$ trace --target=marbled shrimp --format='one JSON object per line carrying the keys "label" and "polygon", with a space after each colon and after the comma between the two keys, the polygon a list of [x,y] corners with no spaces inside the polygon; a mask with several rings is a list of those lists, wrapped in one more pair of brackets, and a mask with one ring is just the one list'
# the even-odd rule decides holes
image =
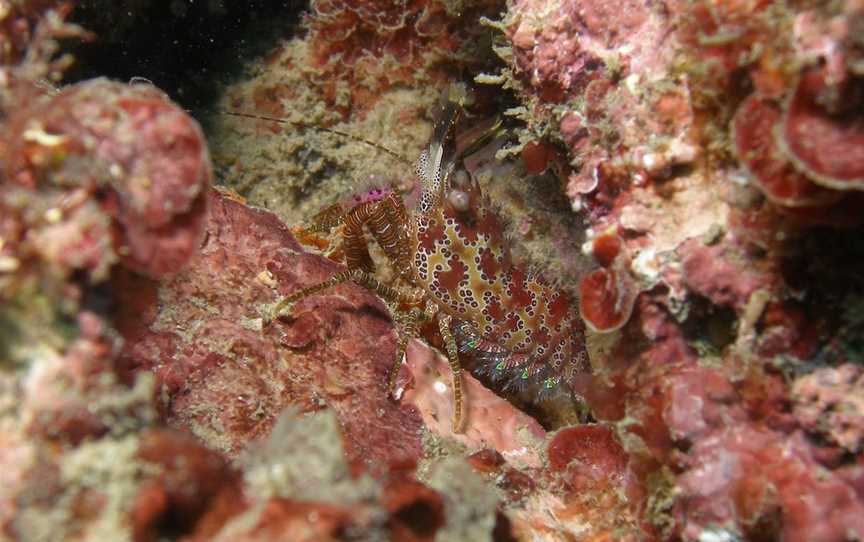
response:
{"label": "marbled shrimp", "polygon": [[[453,431],[460,431],[463,423],[461,358],[470,358],[475,369],[486,373],[507,388],[533,387],[540,395],[568,383],[573,376],[589,368],[585,347],[584,327],[570,296],[513,264],[502,224],[476,182],[463,170],[456,170],[456,164],[467,152],[454,142],[453,132],[462,106],[450,97],[443,104],[430,141],[414,167],[421,190],[416,204],[408,206],[394,190],[376,188],[320,212],[305,230],[321,232],[341,227],[346,270],[319,284],[303,288],[278,302],[271,311],[273,320],[290,312],[295,302],[350,280],[377,293],[386,303],[396,326],[399,338],[395,362],[389,376],[389,393],[395,394],[398,374],[410,339],[418,336],[422,325],[433,322],[442,339],[451,369],[454,401]],[[378,244],[398,275],[387,284],[374,277],[375,268],[364,233],[364,227]]]}

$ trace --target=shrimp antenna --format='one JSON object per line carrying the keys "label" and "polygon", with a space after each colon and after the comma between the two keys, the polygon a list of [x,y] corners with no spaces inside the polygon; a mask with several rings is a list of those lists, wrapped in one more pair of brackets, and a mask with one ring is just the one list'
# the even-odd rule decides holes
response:
{"label": "shrimp antenna", "polygon": [[302,128],[319,130],[369,145],[374,148],[381,151],[410,166],[414,167],[414,162],[397,152],[381,144],[342,130],[332,128],[313,126],[308,124],[270,116],[241,112],[216,109],[216,113],[232,116],[268,121]]}

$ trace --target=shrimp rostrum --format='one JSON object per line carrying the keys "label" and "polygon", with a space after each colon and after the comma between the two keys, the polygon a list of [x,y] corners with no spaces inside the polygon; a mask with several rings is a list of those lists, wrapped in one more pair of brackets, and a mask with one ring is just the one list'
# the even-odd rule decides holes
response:
{"label": "shrimp rostrum", "polygon": [[[334,205],[318,214],[306,231],[325,231],[341,225],[346,270],[319,284],[303,288],[275,304],[272,319],[288,313],[295,302],[349,280],[374,292],[386,302],[398,332],[398,348],[388,381],[389,391],[393,395],[409,339],[419,336],[420,328],[431,323],[440,333],[452,373],[454,404],[453,431],[460,431],[463,424],[462,359],[470,359],[473,366],[507,388],[535,387],[541,395],[565,384],[588,367],[582,322],[568,295],[550,286],[535,274],[521,270],[512,264],[502,224],[470,175],[455,166],[469,150],[457,144],[453,132],[463,108],[457,99],[445,99],[427,147],[414,167],[421,191],[416,203],[408,208],[400,195],[390,189],[376,190],[354,199],[353,206]],[[379,246],[398,274],[390,284],[376,279],[364,228]]]}

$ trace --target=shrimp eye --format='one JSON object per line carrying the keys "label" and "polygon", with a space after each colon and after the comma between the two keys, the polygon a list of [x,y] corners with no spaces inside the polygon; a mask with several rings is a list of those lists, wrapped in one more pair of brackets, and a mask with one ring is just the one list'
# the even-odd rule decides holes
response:
{"label": "shrimp eye", "polygon": [[470,196],[465,192],[461,190],[451,190],[447,195],[447,199],[450,204],[456,211],[463,212],[468,211],[470,207]]}

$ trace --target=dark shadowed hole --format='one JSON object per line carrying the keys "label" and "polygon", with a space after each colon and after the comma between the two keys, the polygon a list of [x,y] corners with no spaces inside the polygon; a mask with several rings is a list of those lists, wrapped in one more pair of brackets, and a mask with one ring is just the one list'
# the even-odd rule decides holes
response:
{"label": "dark shadowed hole", "polygon": [[220,91],[217,81],[240,71],[245,62],[269,52],[280,37],[295,33],[301,13],[307,8],[307,0],[262,0],[176,1],[114,2],[102,0],[80,0],[70,19],[97,35],[91,43],[68,44],[78,63],[66,74],[68,83],[101,76],[123,81],[136,77],[147,78],[186,108],[206,107]]}
{"label": "dark shadowed hole", "polygon": [[768,542],[780,539],[781,527],[783,521],[781,509],[775,505],[766,510],[761,513],[754,523],[746,527],[745,533],[747,541],[756,542]]}
{"label": "dark shadowed hole", "polygon": [[496,522],[492,534],[492,538],[494,542],[518,542],[518,539],[512,534],[512,525],[508,517],[499,510],[496,514]]}
{"label": "dark shadowed hole", "polygon": [[154,528],[157,540],[172,540],[184,535],[190,534],[191,530],[194,525],[187,520],[183,519],[180,514],[174,513],[168,511],[165,515],[160,518]]}
{"label": "dark shadowed hole", "polygon": [[398,510],[393,516],[396,522],[402,524],[408,528],[419,537],[432,537],[444,523],[443,511],[424,500],[418,500]]}
{"label": "dark shadowed hole", "polygon": [[691,308],[687,319],[683,326],[685,336],[692,345],[698,343],[702,348],[706,348],[712,353],[719,356],[724,349],[734,341],[736,335],[737,317],[735,311],[729,307],[715,305],[709,299],[694,294],[691,299]]}

